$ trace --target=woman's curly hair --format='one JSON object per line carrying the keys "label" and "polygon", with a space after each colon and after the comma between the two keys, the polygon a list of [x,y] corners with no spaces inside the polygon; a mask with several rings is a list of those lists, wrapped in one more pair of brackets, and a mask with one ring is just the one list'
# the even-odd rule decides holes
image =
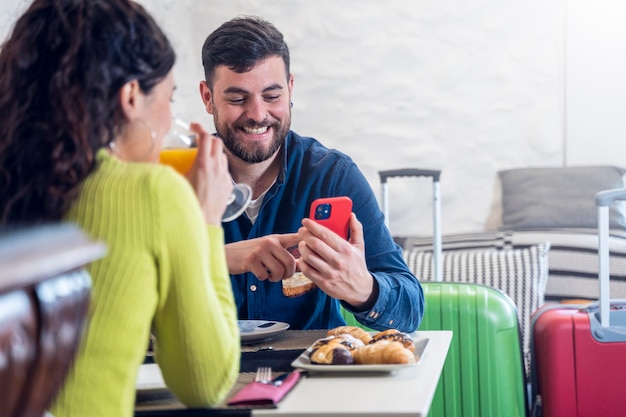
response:
{"label": "woman's curly hair", "polygon": [[155,85],[165,77],[174,65],[175,53],[166,36],[143,7],[129,0],[35,0],[24,14],[17,20],[13,31],[0,50],[0,170],[0,226],[28,223],[39,223],[60,220],[78,194],[81,182],[93,171],[96,151],[110,143],[126,122],[119,100],[119,90],[128,81],[136,79],[144,92],[149,93]]}

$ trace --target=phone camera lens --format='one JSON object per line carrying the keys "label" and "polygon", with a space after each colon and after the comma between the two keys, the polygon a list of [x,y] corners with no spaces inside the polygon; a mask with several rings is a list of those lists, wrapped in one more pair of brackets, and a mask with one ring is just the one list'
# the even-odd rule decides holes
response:
{"label": "phone camera lens", "polygon": [[315,217],[318,220],[322,220],[330,218],[331,209],[331,205],[329,204],[320,204],[318,207],[317,205]]}

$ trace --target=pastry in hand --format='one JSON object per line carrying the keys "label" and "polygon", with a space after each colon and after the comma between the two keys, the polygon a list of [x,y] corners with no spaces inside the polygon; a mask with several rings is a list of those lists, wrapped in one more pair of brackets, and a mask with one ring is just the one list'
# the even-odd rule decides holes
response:
{"label": "pastry in hand", "polygon": [[[292,277],[282,279],[282,291],[284,296],[289,297],[296,297],[307,293],[316,288],[316,285],[307,277],[301,272],[297,270]],[[301,257],[297,245],[287,248],[287,251],[296,259]]]}
{"label": "pastry in hand", "polygon": [[316,288],[316,285],[307,277],[301,272],[296,272],[292,277],[283,279],[282,282],[282,290],[283,294],[287,297],[296,297],[307,293],[311,291]]}
{"label": "pastry in hand", "polygon": [[309,359],[312,364],[341,365],[346,365],[353,364],[355,361],[351,351],[346,347],[340,343],[334,342],[329,342],[331,343],[324,344],[312,350],[309,356]]}
{"label": "pastry in hand", "polygon": [[328,336],[336,336],[342,334],[348,334],[356,338],[361,340],[365,344],[369,344],[372,339],[372,337],[369,333],[362,329],[358,327],[354,326],[340,326],[329,330],[327,333]]}
{"label": "pastry in hand", "polygon": [[413,352],[415,351],[415,345],[413,339],[407,334],[399,331],[395,329],[390,329],[378,333],[372,336],[372,341],[369,343],[375,343],[384,340],[397,341],[403,344],[403,346]]}
{"label": "pastry in hand", "polygon": [[356,364],[407,364],[415,362],[415,356],[410,350],[405,348],[401,342],[382,340],[376,343],[369,344],[352,352]]}

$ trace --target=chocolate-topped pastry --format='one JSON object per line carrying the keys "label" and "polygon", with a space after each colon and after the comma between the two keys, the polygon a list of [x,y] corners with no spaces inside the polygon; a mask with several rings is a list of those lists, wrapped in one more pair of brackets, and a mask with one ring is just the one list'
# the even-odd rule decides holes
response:
{"label": "chocolate-topped pastry", "polygon": [[339,343],[347,348],[352,351],[352,350],[356,349],[365,345],[361,340],[355,337],[350,334],[341,334],[334,337],[334,342]]}
{"label": "chocolate-topped pastry", "polygon": [[359,327],[353,326],[340,326],[329,330],[327,333],[328,336],[337,336],[343,334],[348,334],[360,340],[365,344],[369,344],[372,339],[371,335],[367,332]]}
{"label": "chocolate-topped pastry", "polygon": [[363,347],[365,344],[360,340],[348,334],[342,334],[335,336],[328,336],[324,338],[319,339],[312,345],[311,349],[313,351],[323,346],[331,345],[334,346],[341,346],[351,351],[358,348]]}
{"label": "chocolate-topped pastry", "polygon": [[330,343],[321,346],[311,352],[309,356],[309,359],[312,364],[339,365],[348,365],[354,363],[354,358],[350,350],[339,343]]}
{"label": "chocolate-topped pastry", "polygon": [[409,349],[411,352],[415,352],[415,345],[413,339],[407,334],[399,331],[395,329],[390,329],[378,333],[373,336],[370,344],[372,344],[384,340],[401,342],[405,348]]}
{"label": "chocolate-topped pastry", "polygon": [[327,337],[316,340],[312,346],[312,350],[314,350],[322,346],[329,344],[332,339],[335,339],[335,336],[327,336]]}

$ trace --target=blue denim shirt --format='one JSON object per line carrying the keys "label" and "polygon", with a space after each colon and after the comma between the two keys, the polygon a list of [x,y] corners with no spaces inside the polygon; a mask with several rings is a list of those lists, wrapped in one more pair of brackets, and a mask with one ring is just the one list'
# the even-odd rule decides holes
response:
{"label": "blue denim shirt", "polygon": [[[384,223],[384,217],[369,183],[353,161],[343,153],[325,147],[313,138],[301,137],[290,130],[283,148],[283,166],[277,180],[267,192],[254,225],[244,214],[234,221],[223,224],[227,243],[273,234],[294,233],[300,228],[302,218],[308,216],[311,203],[317,198],[348,195],[353,201],[353,211],[363,226],[364,232],[366,263],[379,288],[379,296],[373,307],[367,311],[356,312],[346,303],[342,304],[347,310],[353,312],[357,320],[366,326],[378,330],[393,328],[407,332],[416,330],[423,316],[424,300],[421,285],[403,260],[400,247],[394,242]],[[237,307],[239,319],[259,319],[280,321],[289,323],[292,329],[320,329],[336,327],[345,324],[340,312],[340,301],[330,297],[318,288],[301,296],[291,298],[283,296],[281,282],[260,281],[251,273],[230,275]]]}

